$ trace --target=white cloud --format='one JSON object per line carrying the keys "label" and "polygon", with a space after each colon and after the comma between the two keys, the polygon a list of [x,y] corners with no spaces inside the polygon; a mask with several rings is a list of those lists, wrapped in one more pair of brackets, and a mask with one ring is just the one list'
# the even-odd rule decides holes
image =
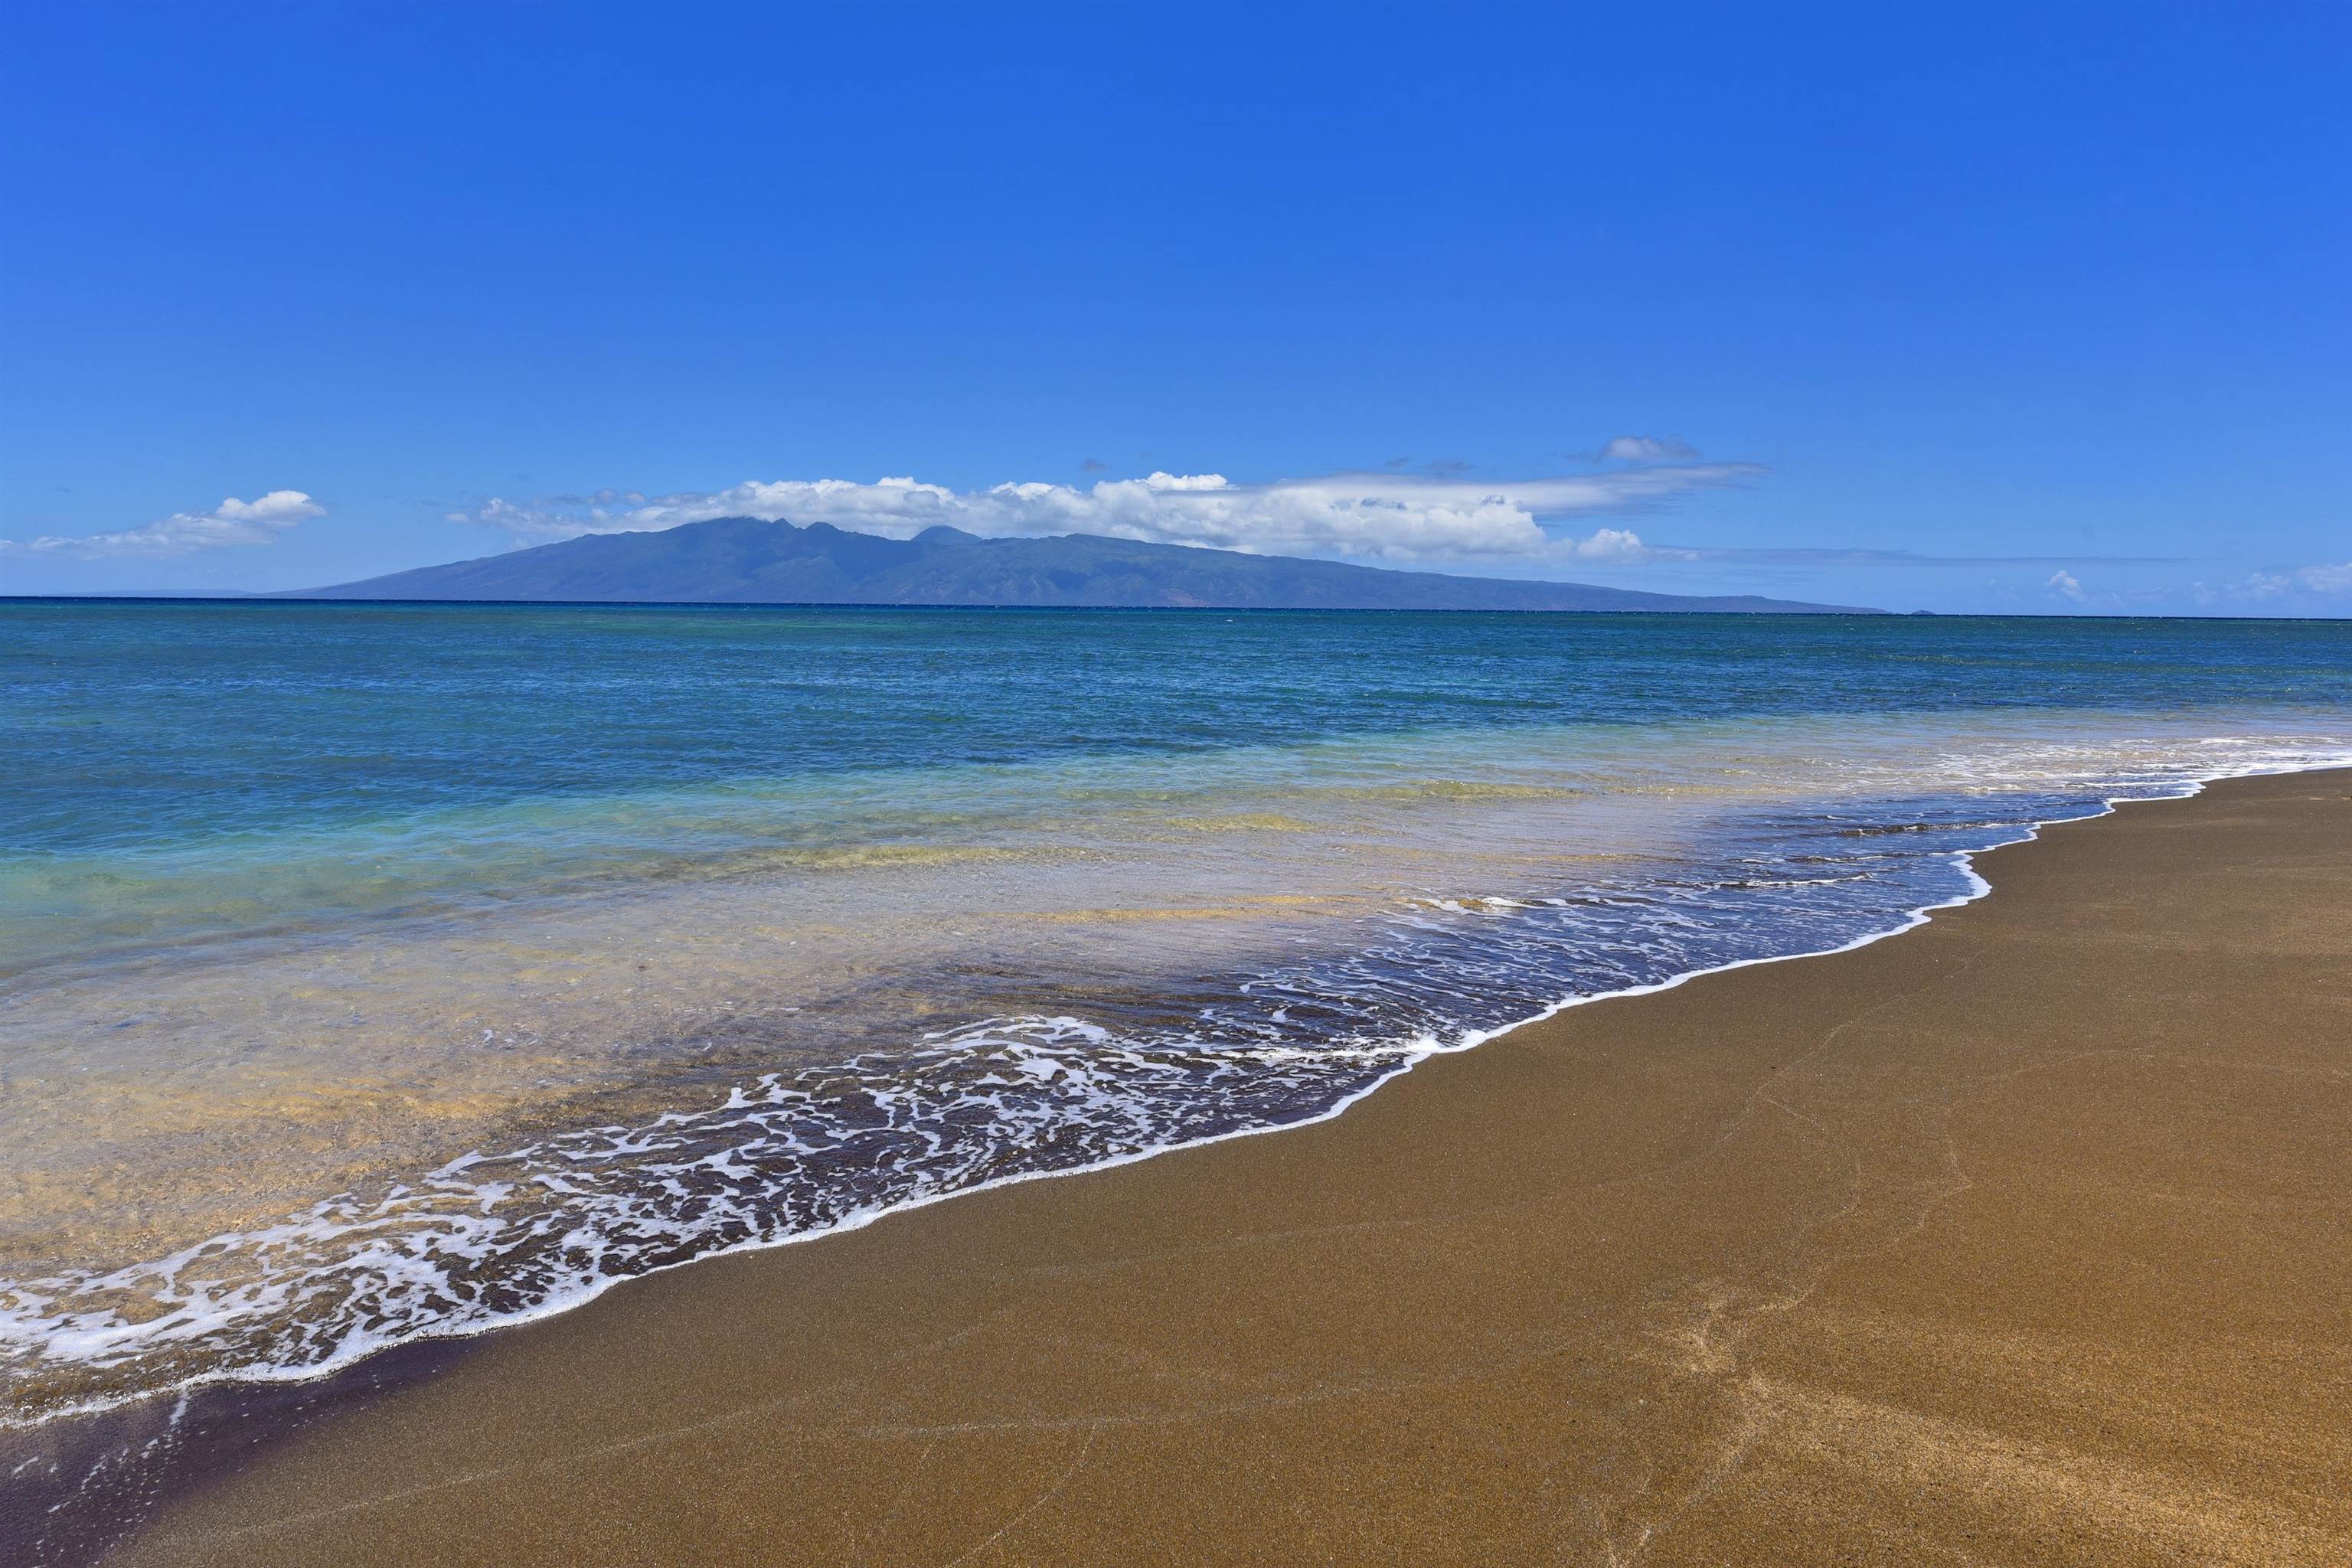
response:
{"label": "white cloud", "polygon": [[0,552],[65,553],[89,558],[178,555],[202,550],[269,543],[287,529],[324,514],[324,509],[301,490],[272,490],[249,502],[230,497],[205,512],[178,512],[134,529],[76,537],[43,536],[23,542],[0,541]]}
{"label": "white cloud", "polygon": [[1602,527],[1584,540],[1560,542],[1566,552],[1581,561],[1632,564],[1661,561],[1693,561],[1702,559],[1702,552],[1683,547],[1648,545],[1633,531]]}
{"label": "white cloud", "polygon": [[1699,455],[1696,448],[1675,437],[1629,436],[1616,437],[1603,445],[1598,455],[1601,460],[1643,463],[1694,461]]}
{"label": "white cloud", "polygon": [[1643,510],[1693,490],[1743,482],[1765,471],[1748,464],[1679,464],[1518,481],[1494,481],[1433,476],[1351,473],[1263,484],[1236,484],[1217,474],[1150,476],[1084,486],[1026,481],[963,492],[903,477],[866,483],[837,479],[749,482],[709,494],[672,495],[625,505],[609,491],[591,498],[517,503],[499,497],[450,519],[504,530],[520,540],[542,541],[593,532],[657,530],[719,517],[742,515],[904,537],[940,523],[987,536],[1085,533],[1267,553],[1338,555],[1397,562],[1577,559],[1602,562],[1696,558],[1692,552],[1653,550],[1629,531],[1603,528],[1583,540],[1562,537],[1544,524]]}
{"label": "white cloud", "polygon": [[2238,596],[2252,598],[2270,598],[2300,594],[2326,595],[2352,594],[2352,561],[2337,563],[2325,563],[2284,570],[2256,572],[2236,587]]}
{"label": "white cloud", "polygon": [[2086,594],[2079,581],[2071,574],[2063,569],[2053,574],[2044,584],[2047,588],[2070,600],[2079,603],[2085,599]]}

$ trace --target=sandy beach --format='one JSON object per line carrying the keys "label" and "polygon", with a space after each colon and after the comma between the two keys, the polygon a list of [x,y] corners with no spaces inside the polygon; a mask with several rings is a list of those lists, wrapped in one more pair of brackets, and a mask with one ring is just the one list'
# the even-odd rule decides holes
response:
{"label": "sandy beach", "polygon": [[2136,805],[1980,858],[1993,895],[1860,951],[1707,975],[1665,993],[1600,1002],[1417,1069],[1331,1122],[959,1199],[810,1244],[708,1262],[624,1286],[579,1311],[481,1340],[436,1374],[257,1450],[250,1463],[171,1504],[109,1560],[123,1563],[2164,1563],[2328,1564],[2352,1558],[2352,773],[2234,781],[2192,800]]}

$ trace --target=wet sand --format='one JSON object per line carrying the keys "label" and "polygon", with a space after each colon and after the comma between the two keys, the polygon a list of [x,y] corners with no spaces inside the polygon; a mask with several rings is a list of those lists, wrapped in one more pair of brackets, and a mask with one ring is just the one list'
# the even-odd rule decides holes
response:
{"label": "wet sand", "polygon": [[849,1235],[639,1280],[574,1313],[488,1338],[438,1374],[307,1428],[173,1506],[110,1560],[128,1563],[2345,1563],[2352,1541],[2352,773],[2228,783],[2192,801],[2141,805],[1981,858],[1994,895],[1859,952],[1710,975],[1664,994],[1601,1002],[1417,1070],[1329,1123],[944,1203]]}

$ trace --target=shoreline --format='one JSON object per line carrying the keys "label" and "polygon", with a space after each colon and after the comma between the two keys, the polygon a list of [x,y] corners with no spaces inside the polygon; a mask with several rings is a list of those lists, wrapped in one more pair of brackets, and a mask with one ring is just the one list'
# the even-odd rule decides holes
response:
{"label": "shoreline", "polygon": [[590,1305],[617,1287],[719,1258],[754,1254],[856,1232],[887,1218],[1024,1183],[1090,1174],[1232,1141],[1302,1129],[1330,1121],[1433,1058],[1472,1050],[1584,1005],[1667,992],[1696,980],[1756,966],[1840,955],[1917,930],[1939,912],[1964,907],[1993,891],[1975,864],[1983,856],[2036,839],[2053,827],[2105,818],[2122,806],[2192,799],[2218,784],[2352,769],[2352,758],[2186,776],[2178,793],[2106,796],[2080,816],[2032,820],[2018,837],[1947,854],[1971,883],[1964,894],[1905,910],[1902,921],[1832,946],[1746,957],[1673,973],[1664,980],[1569,996],[1510,1022],[1469,1032],[1450,1043],[1417,1044],[1399,1050],[1396,1066],[1313,1115],[1171,1142],[1073,1165],[1028,1169],[856,1212],[838,1221],[783,1236],[746,1240],[632,1273],[613,1275],[486,1321],[467,1321],[358,1345],[311,1365],[201,1373],[162,1387],[68,1405],[26,1420],[0,1411],[0,1436],[152,1409],[166,1401],[253,1392],[257,1400],[299,1394],[307,1385],[328,1385],[344,1380],[373,1385],[369,1363],[413,1347],[443,1346],[455,1354],[467,1342],[550,1320]]}
{"label": "shoreline", "polygon": [[[879,1279],[894,1279],[901,1286],[929,1286],[932,1294],[946,1290],[933,1277],[946,1268],[946,1279],[962,1279],[968,1285],[974,1268],[985,1279],[1013,1265],[1002,1265],[1000,1258],[1019,1258],[1040,1248],[1045,1253],[1066,1253],[1053,1273],[1075,1278],[1122,1272],[1129,1246],[1103,1246],[1112,1236],[1136,1240],[1136,1227],[1143,1224],[1143,1233],[1177,1232],[1199,1239],[1202,1227],[1216,1228],[1220,1201],[1245,1207],[1295,1205],[1304,1199],[1277,1182],[1270,1188],[1248,1176],[1288,1173],[1291,1178],[1319,1173],[1319,1183],[1310,1183],[1325,1202],[1340,1201],[1344,1207],[1362,1211],[1364,1200],[1326,1192],[1337,1170],[1342,1185],[1352,1158],[1358,1181],[1367,1163],[1367,1140],[1426,1122],[1455,1127],[1465,1117],[1465,1108],[1454,1102],[1467,1068],[1440,1072],[1441,1066],[1421,1057],[1421,1072],[1401,1072],[1381,1081],[1383,1096],[1358,1099],[1350,1117],[1334,1119],[1335,1115],[1267,1131],[1289,1131],[1295,1138],[1263,1140],[1244,1134],[1088,1170],[1089,1183],[1040,1183],[1040,1180],[1009,1180],[995,1184],[984,1194],[964,1191],[971,1203],[958,1210],[954,1224],[940,1223],[935,1205],[901,1207],[890,1212],[892,1225],[835,1233],[826,1248],[779,1247],[740,1251],[727,1258],[703,1258],[703,1269],[642,1276],[642,1285],[625,1293],[600,1295],[594,1302],[496,1336],[468,1342],[474,1352],[446,1369],[432,1383],[392,1390],[348,1417],[329,1417],[257,1461],[252,1468],[184,1499],[153,1531],[126,1544],[122,1561],[204,1561],[208,1548],[233,1554],[254,1549],[252,1539],[238,1547],[244,1520],[303,1513],[307,1507],[291,1507],[299,1500],[314,1505],[328,1497],[323,1516],[368,1516],[377,1528],[391,1528],[391,1521],[401,1521],[398,1535],[385,1535],[385,1543],[405,1540],[419,1550],[419,1561],[532,1561],[535,1551],[559,1555],[558,1540],[566,1540],[573,1556],[596,1556],[576,1535],[566,1535],[543,1512],[535,1513],[536,1526],[524,1526],[521,1517],[483,1532],[459,1531],[456,1539],[437,1521],[432,1499],[452,1490],[487,1490],[510,1501],[507,1490],[513,1490],[518,1474],[541,1474],[548,1467],[562,1467],[565,1457],[579,1458],[582,1436],[603,1423],[583,1411],[619,1415],[593,1390],[579,1383],[581,1361],[628,1368],[624,1378],[640,1389],[642,1403],[672,1417],[693,1407],[702,1420],[674,1426],[667,1437],[661,1433],[635,1438],[628,1447],[683,1444],[677,1433],[712,1425],[757,1425],[757,1417],[743,1415],[743,1389],[731,1389],[731,1382],[768,1388],[773,1396],[758,1408],[773,1413],[810,1394],[776,1394],[779,1390],[808,1386],[796,1373],[856,1363],[858,1349],[879,1350],[877,1340],[889,1340],[889,1323],[909,1310],[922,1318],[919,1302],[930,1300],[917,1289],[918,1308],[891,1302],[891,1293],[874,1293]],[[1569,1051],[1584,1067],[1622,1081],[1621,1089],[1647,1089],[1646,1096],[1592,1096],[1591,1084],[1561,1099],[1560,1084],[1543,1084],[1541,1090],[1565,1105],[1576,1105],[1590,1121],[1606,1121],[1606,1117],[1595,1117],[1595,1112],[1622,1113],[1633,1122],[1648,1117],[1665,1143],[1689,1137],[1691,1116],[1701,1121],[1722,1084],[1707,1084],[1705,1093],[1664,1093],[1653,1079],[1665,1059],[1725,1067],[1688,1035],[1676,1035],[1661,1022],[1650,1026],[1641,1035],[1668,1035],[1667,1050],[1662,1058],[1628,1054],[1628,1048],[1596,1048],[1589,1037],[1595,1034],[1589,1021],[1604,1012],[1612,1021],[1633,1018],[1637,1008],[1647,1008],[1649,1018],[1664,1019],[1667,1013],[1706,1011],[1724,992],[1755,992],[1759,997],[1782,992],[1836,992],[1854,984],[1838,974],[1822,978],[1826,972],[1867,963],[1870,969],[1890,969],[1884,958],[1872,963],[1872,954],[1906,953],[1906,962],[1891,963],[1891,969],[1920,969],[1922,959],[1912,958],[1934,935],[1969,923],[1964,916],[1985,910],[2000,910],[2011,900],[1985,900],[1985,898],[1944,906],[1954,910],[1950,919],[1906,925],[1916,942],[1885,946],[1875,937],[1801,966],[1763,958],[1609,999],[1614,1009],[1575,1004],[1485,1040],[1477,1050],[1444,1053],[1452,1063],[1495,1063],[1491,1069],[1476,1069],[1483,1080],[1525,1073],[1536,1061]],[[971,1434],[995,1434],[1003,1448],[1028,1451],[1042,1441],[1040,1434],[1087,1432],[1087,1451],[1074,1456],[1067,1474],[1100,1477],[1118,1468],[1095,1437],[1107,1432],[1163,1432],[1172,1428],[1168,1420],[1136,1420],[1142,1413],[1105,1411],[1100,1377],[1076,1377],[1054,1366],[1038,1366],[1034,1346],[1022,1361],[1029,1381],[971,1372],[971,1398],[987,1406],[994,1391],[996,1405],[1012,1405],[1012,1411],[998,1407],[994,1419],[964,1422],[848,1422],[840,1447],[916,1444],[912,1432],[928,1432],[921,1441],[933,1448],[947,1440],[952,1446],[973,1446]],[[1622,1335],[1599,1334],[1587,1350],[1608,1347],[1612,1353],[1597,1355],[1599,1383],[1654,1383],[1664,1405],[1696,1399],[1691,1380],[1709,1385],[1723,1382],[1705,1374],[1713,1359],[1727,1355],[1731,1371],[1738,1371],[1740,1357],[1740,1334],[1721,1342],[1712,1323],[1753,1319],[1748,1331],[1771,1320],[1771,1311],[1760,1311],[1752,1286],[1726,1286],[1731,1291],[1723,1300],[1683,1302],[1682,1317],[1692,1320],[1676,1329],[1690,1341],[1696,1335],[1691,1352],[1701,1370],[1675,1373],[1658,1358],[1658,1335],[1633,1335],[1642,1344],[1650,1344],[1644,1354],[1630,1354]],[[2127,814],[2117,819],[2116,811],[2045,828],[2027,842],[1988,852],[2000,857],[2004,875],[2052,844],[2092,844],[2100,842],[2098,835],[2084,832],[2095,819],[2108,825],[2100,831],[2122,843],[2126,823],[2191,815],[2197,802],[2221,802],[2207,816],[2245,808],[2231,802],[2259,802],[2275,794],[2280,800],[2298,790],[2319,790],[2320,794],[2345,782],[2345,773],[2326,773],[2326,770],[2227,782],[2186,801],[2166,802],[2160,814]],[[935,1496],[934,1489],[912,1483],[886,1521],[912,1540],[953,1540],[961,1527],[956,1519],[972,1519],[985,1514],[991,1486],[1018,1486],[1018,1481],[1006,1481],[1004,1472],[1034,1469],[1037,1454],[1025,1465],[1018,1453],[967,1455],[967,1469],[973,1471],[961,1484],[942,1479]],[[1625,1511],[1625,1498],[1613,1499],[1612,1484],[1588,1477],[1588,1483],[1566,1492],[1580,1495],[1586,1504],[1609,1504],[1603,1514],[1622,1514],[1617,1525],[1583,1509],[1583,1523],[1575,1523],[1569,1535],[1580,1531],[1590,1547],[1628,1547],[1638,1538],[1646,1548],[1666,1540],[1657,1523],[1627,1523],[1640,1510]],[[835,1476],[802,1446],[789,1447],[797,1458],[772,1455],[776,1474],[792,1478],[781,1490],[798,1493],[816,1487],[816,1493],[833,1498],[845,1515],[858,1512],[858,1487]],[[719,1546],[717,1539],[736,1540],[736,1528],[723,1519],[708,1519],[702,1529],[711,1535],[696,1535],[688,1522],[672,1520],[687,1535],[668,1535],[668,1541],[697,1540],[708,1561],[841,1561],[843,1553],[812,1546],[807,1554]],[[1805,1218],[1788,1244],[1800,1245],[1806,1227],[1836,1216],[1834,1211],[1809,1217],[1809,1204],[1822,1195],[1811,1190],[1826,1176],[1800,1162],[1783,1173],[1783,1184],[1789,1184],[1767,1235],[1788,1230],[1792,1215]],[[1282,1425],[1282,1412],[1328,1406],[1337,1397],[1297,1386],[1271,1399],[1246,1399],[1218,1418],[1250,1427],[1258,1425]],[[1188,1344],[1199,1355],[1203,1334],[1213,1343],[1213,1323],[1168,1323],[1169,1310],[1164,1302],[1139,1302],[1134,1333],[1169,1344]],[[1686,1445],[1661,1441],[1634,1445],[1648,1463],[1672,1467],[1677,1448],[1708,1454],[1716,1423],[1706,1411],[1685,1411]],[[652,1493],[638,1495],[646,1478],[631,1470],[621,1490],[637,1496],[637,1507],[630,1507],[628,1498],[604,1498],[597,1510],[637,1518],[644,1524],[647,1510],[665,1518],[677,1506],[677,1494],[652,1487]],[[337,1552],[334,1534],[303,1538],[301,1531],[270,1531],[268,1548],[285,1552],[288,1561],[353,1561],[350,1551]],[[506,1450],[508,1464],[469,1469],[448,1477],[449,1454],[440,1452],[446,1445],[483,1459],[485,1425],[513,1428],[513,1446]],[[1296,1360],[1314,1363],[1329,1352],[1283,1340],[1290,1360],[1250,1357],[1223,1369],[1225,1380],[1262,1380]],[[1787,1404],[1778,1408],[1778,1415],[1772,1415],[1781,1428],[1811,1420],[1822,1433],[1854,1427],[1853,1413],[1836,1415],[1842,1405]],[[721,1340],[734,1349],[740,1377],[713,1372],[728,1356],[716,1361],[695,1361],[673,1345],[668,1350],[648,1350],[654,1340]],[[807,1323],[763,1323],[761,1304],[746,1299],[746,1290],[766,1296],[777,1288],[794,1297],[824,1327]],[[1083,1395],[1062,1420],[1037,1421],[1037,1412],[1027,1407],[1054,1384],[1087,1384],[1097,1398],[1089,1404]],[[1299,1302],[1285,1300],[1279,1290],[1262,1300],[1263,1290],[1252,1290],[1246,1279],[1229,1279],[1213,1268],[1206,1269],[1225,1295],[1243,1294],[1258,1307],[1258,1315],[1274,1314],[1277,1319]],[[341,1471],[339,1465],[352,1465],[353,1445],[366,1446],[372,1453],[391,1453],[396,1461],[390,1467],[425,1489],[391,1486],[393,1495],[369,1500],[371,1493],[383,1493],[392,1479],[374,1462],[356,1471]],[[1033,1286],[1027,1293],[1006,1286],[1047,1319],[1066,1319],[1071,1304],[1052,1286]],[[1026,1522],[1001,1521],[995,1541],[1017,1526],[1042,1540],[1050,1519],[1062,1519],[1043,1494],[1024,1517]],[[2267,1531],[2270,1561],[2297,1561],[2305,1527],[2296,1522],[2293,1531]],[[1202,1211],[1197,1213],[1184,1204],[1155,1204],[1149,1214],[1134,1212],[1136,1194],[1146,1190],[1189,1191]],[[1257,1528],[1243,1528],[1200,1555],[1236,1554],[1245,1544],[1268,1542],[1265,1521]],[[1499,1128],[1457,1151],[1460,1155],[1491,1166],[1511,1166],[1507,1152],[1486,1147]],[[1181,1452],[1159,1456],[1199,1482],[1204,1454],[1176,1445]],[[1339,1321],[1380,1339],[1395,1333],[1395,1323],[1381,1326],[1381,1314],[1371,1314],[1371,1320],[1340,1314]],[[1358,1213],[1351,1225],[1369,1225],[1383,1233],[1401,1224],[1400,1215],[1379,1213],[1379,1204],[1371,1204],[1371,1213]],[[887,1376],[874,1384],[868,1372],[868,1398],[903,1406],[916,1389],[898,1389],[898,1394],[888,1394]],[[495,1417],[480,1417],[480,1420],[452,1420],[452,1401],[487,1402]],[[1135,1523],[1118,1510],[1097,1511],[1087,1525],[1094,1529],[1098,1544],[1111,1544],[1101,1533],[1119,1522]],[[947,1561],[956,1555],[941,1547],[938,1555],[920,1549],[886,1553],[879,1561]],[[1040,1561],[1087,1561],[1084,1551],[1023,1547]],[[1544,1317],[1550,1310],[1541,1293],[1530,1301],[1522,1289],[1512,1300],[1523,1314]],[[1394,1512],[1368,1499],[1356,1516],[1363,1527],[1389,1519]],[[1397,1342],[1397,1351],[1406,1367],[1418,1359],[1429,1359],[1428,1344],[1413,1349],[1413,1334]],[[791,1514],[791,1498],[770,1498],[757,1512],[780,1523],[779,1514]],[[1472,1272],[1496,1268],[1493,1258],[1475,1249],[1460,1262]],[[1150,1389],[1126,1389],[1112,1404],[1150,1404]],[[2329,1531],[2322,1544],[2341,1543],[2345,1523],[2339,1518],[2322,1521]],[[1242,1507],[1247,1500],[1230,1495],[1230,1488],[1206,1487],[1206,1493],[1224,1500],[1228,1507]],[[1485,1331],[1479,1311],[1463,1311],[1459,1320],[1474,1336]],[[1599,1446],[1600,1461],[1625,1458],[1625,1446]],[[1707,1485],[1707,1495],[1721,1494],[1739,1465]],[[1553,1179],[1542,1165],[1534,1171],[1519,1171],[1519,1175],[1540,1184]],[[1326,1482],[1349,1467],[1315,1467],[1311,1474]],[[1446,1543],[1444,1535],[1411,1535],[1423,1548]],[[924,1366],[922,1357],[886,1356],[894,1366]],[[1324,1522],[1323,1541],[1334,1528],[1345,1528],[1345,1514]],[[1307,1281],[1298,1281],[1308,1299],[1328,1295],[1328,1285],[1307,1290]],[[1430,1279],[1421,1272],[1411,1274],[1416,1290],[1429,1290]],[[1281,1487],[1262,1500],[1277,1510],[1284,1500]],[[1444,1174],[1416,1171],[1419,1179],[1446,1184]],[[1667,1220],[1667,1230],[1689,1229],[1691,1219]],[[863,1300],[873,1321],[859,1321],[855,1307]],[[1209,1256],[1234,1244],[1233,1237],[1221,1237]],[[2239,1518],[2239,1535],[2263,1534]],[[1074,1540],[1068,1521],[1055,1526],[1063,1540]],[[266,1514],[254,1514],[254,1500],[270,1499]],[[712,1480],[687,1488],[687,1496],[710,1489]],[[1585,1268],[1595,1268],[1597,1258],[1570,1258]],[[1285,1275],[1288,1270],[1277,1260],[1257,1261]],[[2323,835],[2314,853],[2329,853],[2328,835]],[[1422,1560],[1442,1559],[1442,1549],[1425,1549]],[[789,1347],[776,1350],[776,1331],[783,1331]],[[645,1410],[623,1426],[645,1425]],[[2180,1531],[2166,1538],[2168,1547],[2179,1547]],[[1794,1058],[1772,1066],[1773,1074],[1794,1064]],[[1772,1151],[1784,1164],[1790,1159],[1790,1150]],[[1656,1488],[1634,1488],[1634,1496],[1651,1495]],[[1491,1121],[1512,1121],[1510,1114],[1494,1113]],[[1673,1106],[1678,1097],[1696,1100],[1696,1105]],[[2128,858],[2124,848],[2115,848],[2110,858]],[[1515,1532],[1509,1539],[1528,1542],[1527,1532]],[[2081,852],[2092,860],[2099,860],[2095,847]],[[2161,837],[2159,830],[2146,830],[2136,837]],[[1130,1547],[1150,1538],[1123,1538]],[[629,1561],[663,1561],[660,1553]],[[2238,1561],[2237,1556],[2210,1556],[2210,1561]],[[1633,1420],[1625,1411],[1616,1411],[1618,1421]],[[1404,1510],[1404,1514],[1426,1515],[1430,1510]],[[1574,1300],[1576,1290],[1567,1290],[1561,1300]],[[1171,1366],[1181,1366],[1186,1356],[1173,1356]],[[1489,1441],[1499,1441],[1498,1433],[1483,1432]],[[768,1348],[751,1355],[748,1344]],[[1752,1004],[1738,1004],[1736,1013],[1752,1008]],[[1764,1093],[1764,1084],[1751,1084],[1755,1093]],[[1094,1239],[1094,1245],[1079,1239],[1079,1231]],[[533,1530],[556,1531],[539,1539]],[[898,1427],[907,1427],[903,1436],[890,1436]],[[1491,1422],[1473,1422],[1475,1427],[1491,1427]],[[1357,1377],[1357,1390],[1371,1385]],[[1370,1166],[1381,1166],[1379,1154],[1373,1154]],[[1169,1346],[1160,1350],[1162,1359],[1169,1359]],[[584,1450],[600,1450],[600,1444],[588,1444]],[[1143,1552],[1139,1561],[1150,1561],[1150,1552]],[[1406,1380],[1414,1388],[1426,1380]],[[1693,1277],[1706,1277],[1707,1269],[1698,1269]],[[1657,993],[1673,990],[1678,999]],[[1417,1403],[1397,1394],[1406,1405]],[[1407,1230],[1429,1220],[1406,1224]],[[1551,1483],[1555,1493],[1561,1493],[1559,1483]],[[1538,1080],[1557,1074],[1534,1074]],[[1493,1549],[1508,1549],[1486,1540]],[[1079,1389],[1066,1389],[1068,1394],[1079,1394]],[[1182,1422],[1197,1420],[1197,1411]],[[983,1481],[983,1477],[997,1477],[997,1481]],[[988,1535],[988,1531],[976,1531],[976,1535]],[[1748,1098],[1740,1098],[1740,1105],[1748,1105]],[[1667,1335],[1667,1342],[1675,1342],[1675,1335]],[[752,1281],[764,1281],[764,1286],[755,1286]],[[1922,924],[1927,924],[1927,933],[1922,933]],[[1446,1084],[1437,1084],[1437,1079],[1446,1079]],[[1507,1175],[1507,1171],[1498,1171],[1498,1175]],[[1275,1377],[1275,1383],[1282,1383],[1282,1377]],[[957,1514],[957,1507],[962,1507],[962,1514]]]}

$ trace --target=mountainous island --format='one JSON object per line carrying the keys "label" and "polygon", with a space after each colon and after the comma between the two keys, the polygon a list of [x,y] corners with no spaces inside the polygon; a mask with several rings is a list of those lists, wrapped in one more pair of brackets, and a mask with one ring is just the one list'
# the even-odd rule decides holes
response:
{"label": "mountainous island", "polygon": [[1882,614],[1885,612],[1747,595],[1692,596],[1559,583],[1471,578],[1079,534],[1055,537],[984,538],[941,525],[900,541],[814,524],[730,517],[654,531],[589,535],[547,545],[278,596],[318,599],[1003,606],[1286,608]]}

